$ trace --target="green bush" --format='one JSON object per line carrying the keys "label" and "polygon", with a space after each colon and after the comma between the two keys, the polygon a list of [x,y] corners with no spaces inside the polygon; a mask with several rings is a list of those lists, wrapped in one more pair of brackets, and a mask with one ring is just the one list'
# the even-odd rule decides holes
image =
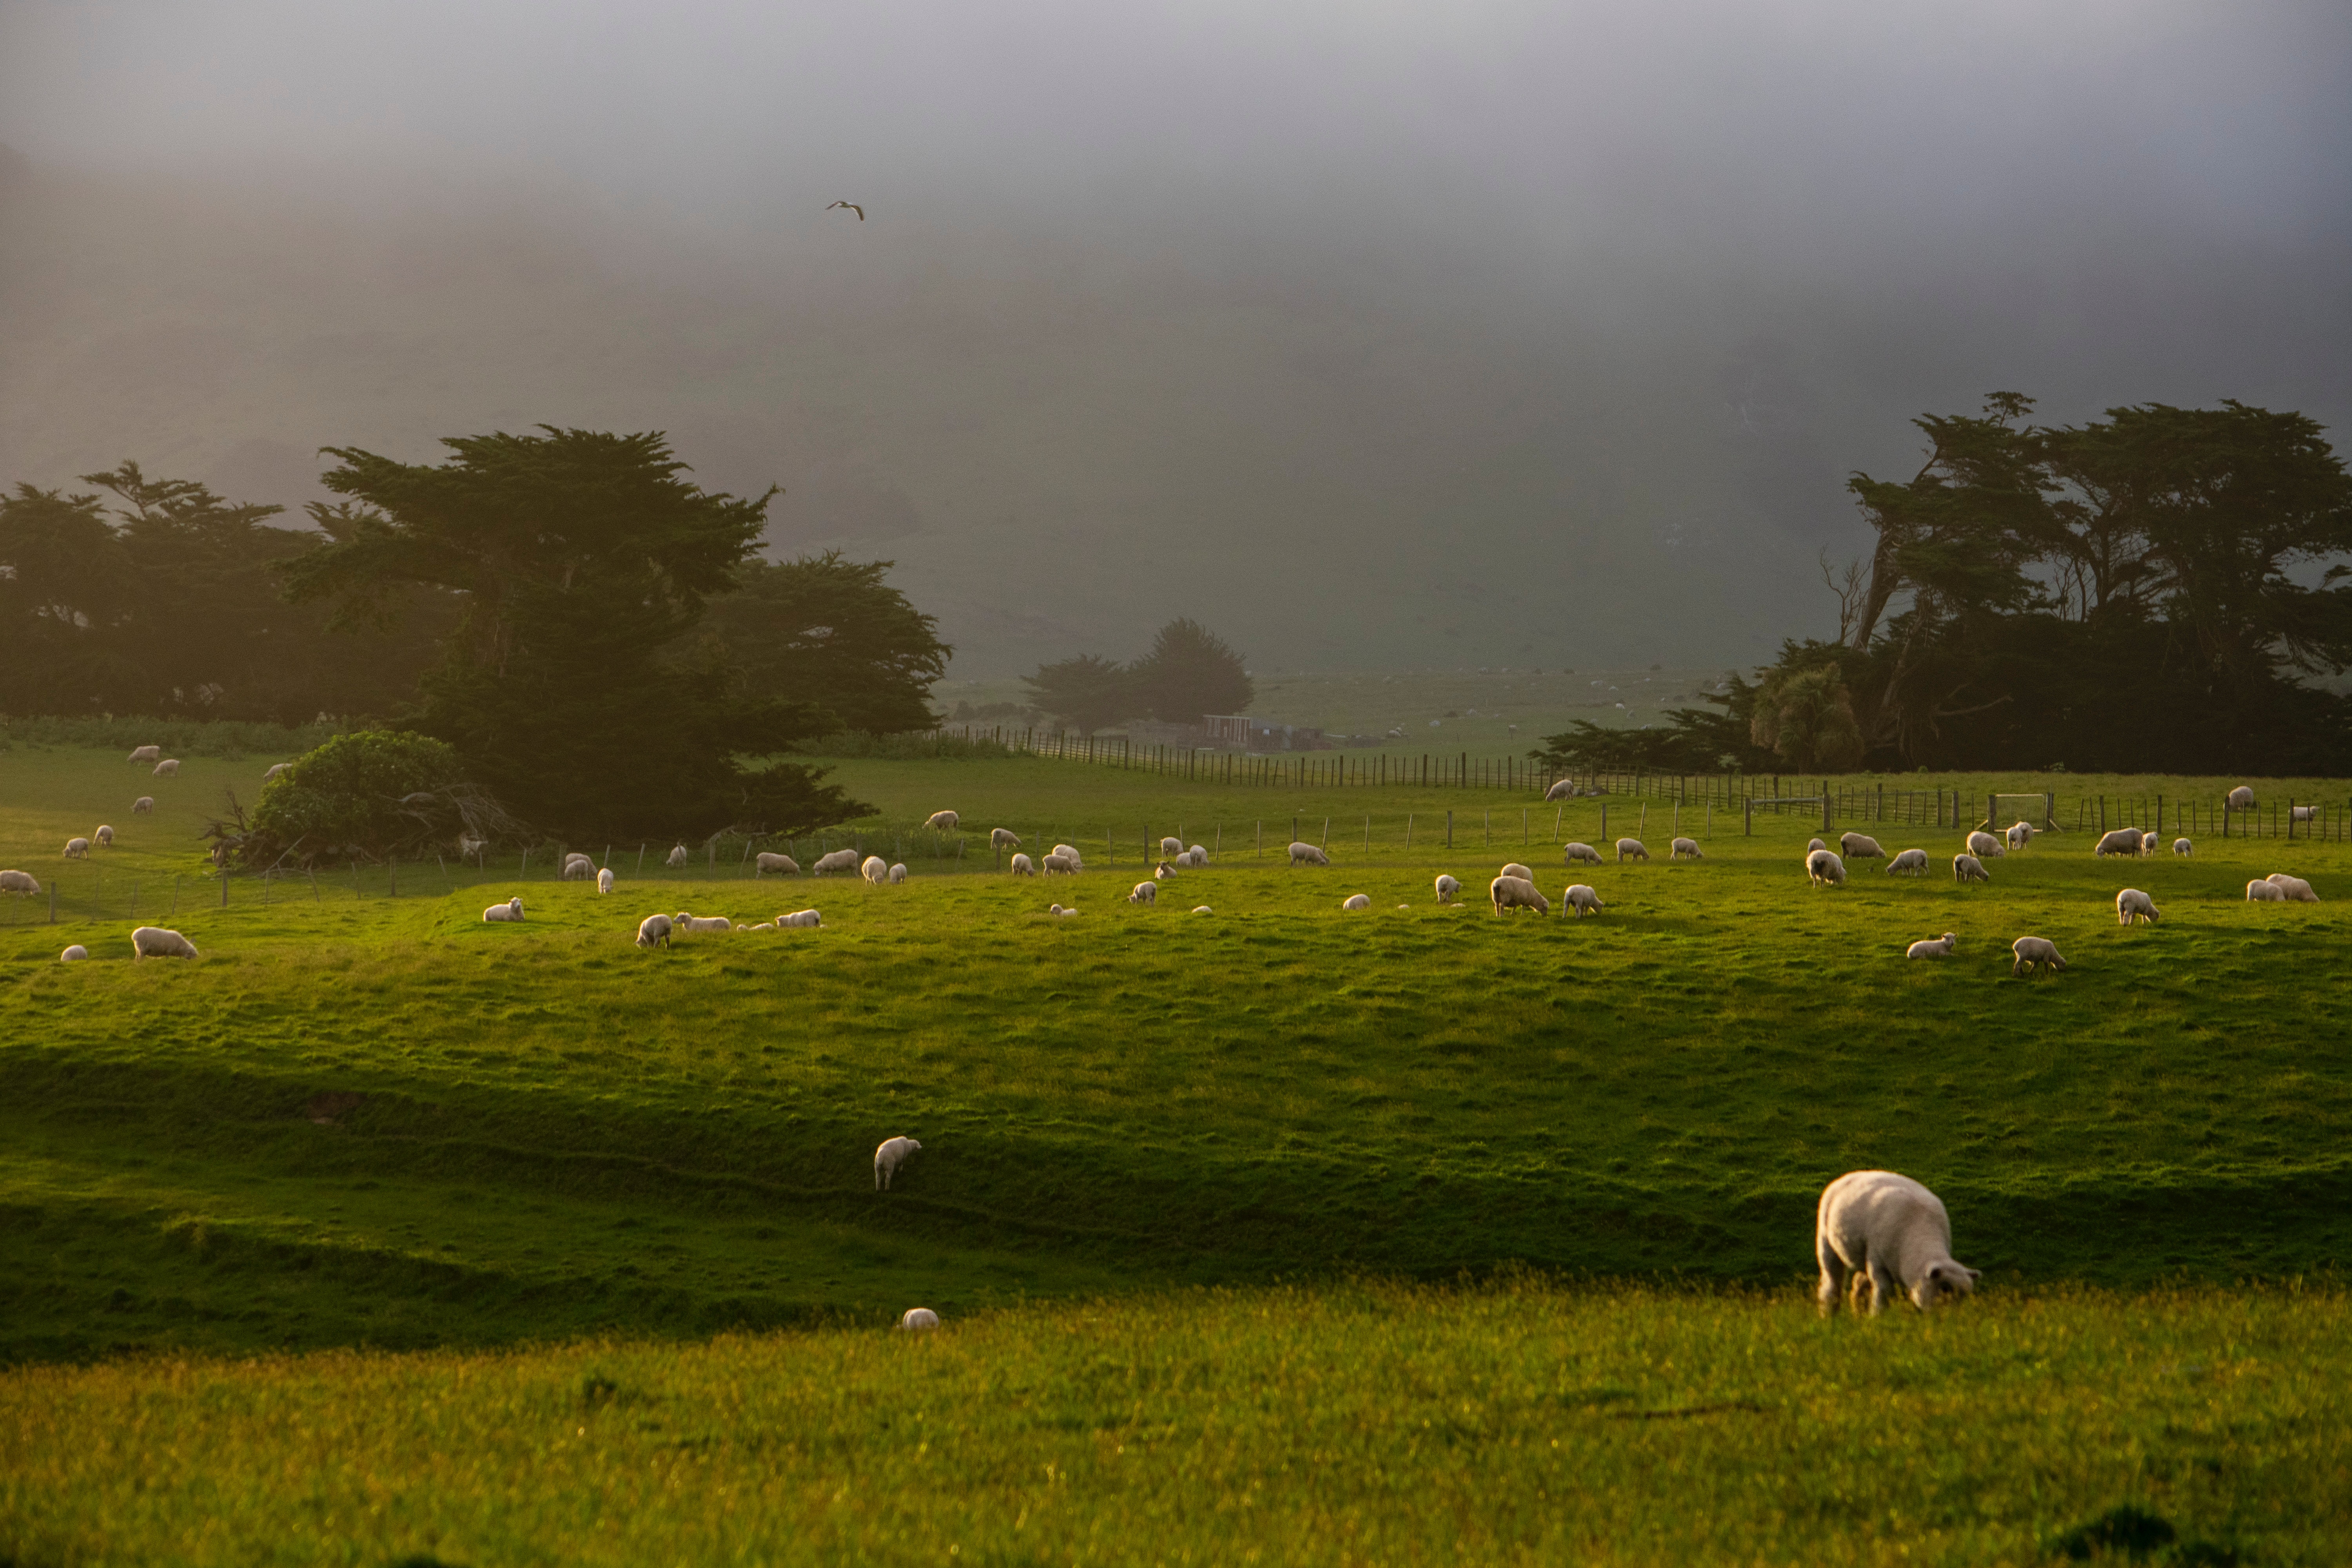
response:
{"label": "green bush", "polygon": [[456,752],[445,742],[412,733],[366,730],[332,738],[264,786],[249,823],[216,824],[216,836],[236,862],[249,868],[386,860],[455,838],[468,826],[469,796]]}

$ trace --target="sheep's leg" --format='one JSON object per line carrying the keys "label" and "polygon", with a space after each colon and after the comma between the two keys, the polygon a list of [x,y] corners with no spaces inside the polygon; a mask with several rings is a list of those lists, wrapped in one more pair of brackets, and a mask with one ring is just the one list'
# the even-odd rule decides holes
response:
{"label": "sheep's leg", "polygon": [[1871,1315],[1875,1316],[1881,1313],[1886,1302],[1897,1293],[1897,1282],[1887,1268],[1874,1258],[1868,1269],[1872,1300],[1870,1310]]}
{"label": "sheep's leg", "polygon": [[1821,1313],[1825,1316],[1833,1314],[1842,1295],[1846,1294],[1853,1281],[1844,1263],[1826,1237],[1817,1239],[1817,1258],[1821,1272],[1816,1296]]}

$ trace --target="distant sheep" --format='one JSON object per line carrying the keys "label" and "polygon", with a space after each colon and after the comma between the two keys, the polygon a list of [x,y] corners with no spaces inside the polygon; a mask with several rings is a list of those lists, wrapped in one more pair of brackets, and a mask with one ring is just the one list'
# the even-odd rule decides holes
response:
{"label": "distant sheep", "polygon": [[1885,852],[1876,840],[1869,836],[1854,832],[1846,832],[1841,836],[1841,846],[1843,857],[1847,859],[1874,858],[1884,858]]}
{"label": "distant sheep", "polygon": [[1989,871],[1976,856],[1964,853],[1954,856],[1953,866],[1955,879],[1963,885],[1973,882],[1990,882]]}
{"label": "distant sheep", "polygon": [[1196,915],[1209,915],[1213,913],[1213,907],[1204,904],[1194,908],[1192,912]]}
{"label": "distant sheep", "polygon": [[1358,911],[1369,910],[1370,906],[1370,900],[1368,895],[1359,893],[1344,900],[1341,907],[1344,911]]}
{"label": "distant sheep", "polygon": [[1547,803],[1578,796],[1578,788],[1575,781],[1571,778],[1564,778],[1553,784],[1543,797]]}
{"label": "distant sheep", "polygon": [[1079,868],[1076,862],[1060,854],[1050,853],[1043,858],[1042,869],[1044,875],[1079,875]]}
{"label": "distant sheep", "polygon": [[1332,864],[1325,851],[1316,846],[1302,841],[1290,844],[1288,847],[1289,866],[1296,867],[1303,864],[1328,868]]}
{"label": "distant sheep", "polygon": [[2290,824],[2309,824],[2318,819],[2320,807],[2306,805],[2294,805],[2289,808]]}
{"label": "distant sheep", "polygon": [[481,919],[486,922],[519,922],[524,919],[524,908],[522,900],[518,896],[510,899],[507,903],[491,905],[484,910]]}
{"label": "distant sheep", "polygon": [[596,868],[593,858],[585,854],[572,853],[566,855],[560,875],[562,880],[587,880],[592,879]]}
{"label": "distant sheep", "polygon": [[2246,884],[2246,901],[2285,901],[2286,896],[2284,889],[2268,879],[2256,879]]}
{"label": "distant sheep", "polygon": [[0,893],[28,895],[37,894],[42,891],[42,887],[35,876],[18,869],[0,869]]}
{"label": "distant sheep", "polygon": [[1509,877],[1497,877],[1490,883],[1490,898],[1494,912],[1499,915],[1510,909],[1531,909],[1540,915],[1549,914],[1549,902],[1530,880]]}
{"label": "distant sheep", "polygon": [[810,868],[813,876],[821,877],[829,873],[845,871],[856,872],[862,864],[860,852],[853,847],[830,852],[818,858]]}
{"label": "distant sheep", "polygon": [[1459,893],[1461,886],[1457,879],[1448,874],[1441,874],[1434,879],[1436,900],[1441,905],[1454,902]]}
{"label": "distant sheep", "polygon": [[2142,833],[2140,852],[2144,857],[2156,855],[2159,843],[2159,836],[2152,831]]}
{"label": "distant sheep", "polygon": [[859,875],[872,885],[879,886],[887,880],[890,864],[879,856],[866,856],[858,866]]}
{"label": "distant sheep", "polygon": [[1155,880],[1165,880],[1173,879],[1177,873],[1176,866],[1163,860],[1155,868],[1153,874]]}
{"label": "distant sheep", "polygon": [[957,829],[960,823],[960,814],[953,810],[943,810],[934,813],[925,820],[924,827],[937,831],[951,832]]}
{"label": "distant sheep", "polygon": [[1186,853],[1192,858],[1196,866],[1204,866],[1208,863],[1209,852],[1205,847],[1195,843],[1190,847]]}
{"label": "distant sheep", "polygon": [[688,864],[688,855],[687,847],[682,842],[676,845],[666,858],[666,865],[672,868],[682,868]]}
{"label": "distant sheep", "polygon": [[154,808],[154,798],[151,795],[142,795],[135,800],[132,808],[133,814],[152,814]]}
{"label": "distant sheep", "polygon": [[88,837],[78,837],[68,840],[63,850],[63,858],[69,859],[87,858],[90,847],[90,841]]}
{"label": "distant sheep", "polygon": [[1920,848],[1908,848],[1891,858],[1885,869],[1888,874],[1925,874],[1928,868],[1929,863],[1927,852]]}
{"label": "distant sheep", "polygon": [[175,776],[181,765],[178,759],[166,759],[158,763],[153,770],[153,776],[163,777]]}
{"label": "distant sheep", "polygon": [[907,866],[902,863],[894,863],[888,868],[887,875],[887,881],[894,885],[906,883],[908,874]]}
{"label": "distant sheep", "polygon": [[1580,841],[1572,841],[1564,846],[1564,863],[1570,865],[1583,863],[1597,865],[1603,864],[1602,858],[1593,847]]}
{"label": "distant sheep", "polygon": [[2242,785],[2230,791],[2225,800],[2231,810],[2244,810],[2252,809],[2256,804],[2254,793],[2250,787]]}
{"label": "distant sheep", "polygon": [[1588,885],[1574,884],[1566,889],[1563,898],[1565,911],[1574,918],[1598,913],[1605,907],[1600,900],[1594,889]]}
{"label": "distant sheep", "polygon": [[2120,925],[2130,926],[2137,922],[2156,923],[2160,915],[2148,894],[2139,889],[2126,888],[2117,894],[2116,901]]}
{"label": "distant sheep", "polygon": [[1822,1313],[1833,1313],[1842,1298],[1851,1297],[1854,1305],[1865,1285],[1870,1294],[1870,1313],[1877,1315],[1900,1288],[1922,1311],[1969,1295],[1980,1275],[1951,1258],[1949,1220],[1943,1203],[1920,1183],[1890,1171],[1864,1171],[1845,1173],[1824,1188],[1817,1208],[1816,1254],[1821,1273],[1816,1296]]}
{"label": "distant sheep", "polygon": [[89,956],[88,950],[84,945],[76,943],[68,946],[62,951],[59,956],[59,962],[72,962],[87,960]]}
{"label": "distant sheep", "polygon": [[1156,904],[1157,883],[1153,881],[1145,881],[1135,884],[1127,900],[1133,904],[1149,905]]}
{"label": "distant sheep", "polygon": [[675,924],[668,914],[656,913],[646,918],[639,926],[635,943],[642,948],[669,947]]}
{"label": "distant sheep", "polygon": [[1971,831],[1966,842],[1967,852],[1981,859],[2004,857],[2006,853],[2006,846],[2003,840],[1984,831]]}
{"label": "distant sheep", "polygon": [[273,765],[265,772],[264,778],[265,784],[275,780],[289,771],[293,764],[289,763],[280,763]]}
{"label": "distant sheep", "polygon": [[1915,942],[1906,948],[1906,959],[1935,959],[1951,956],[1956,949],[1957,934],[1948,931],[1939,938]]}
{"label": "distant sheep", "polygon": [[1165,837],[1160,841],[1160,852],[1162,857],[1171,858],[1176,856],[1185,853],[1186,847],[1180,837]]}
{"label": "distant sheep", "polygon": [[1622,865],[1628,858],[1645,862],[1651,859],[1646,848],[1639,839],[1629,837],[1621,837],[1615,844],[1617,861]]}
{"label": "distant sheep", "polygon": [[1017,849],[1021,847],[1022,842],[1018,836],[1007,829],[1000,827],[991,830],[991,846],[992,850]]}
{"label": "distant sheep", "polygon": [[1809,842],[1807,848],[1809,854],[1814,851],[1822,850],[1827,847],[1825,841],[1819,837],[1813,837]]}
{"label": "distant sheep", "polygon": [[1805,862],[1807,872],[1812,885],[1817,888],[1841,886],[1846,881],[1846,873],[1843,861],[1837,854],[1825,848],[1809,851]]}
{"label": "distant sheep", "polygon": [[900,1331],[917,1331],[935,1330],[939,1327],[940,1320],[936,1311],[927,1308],[918,1307],[908,1310],[899,1320],[898,1326]]}
{"label": "distant sheep", "polygon": [[2173,841],[2172,851],[2176,856],[2187,858],[2193,856],[2193,845],[2191,840],[2186,837],[2179,837]]}
{"label": "distant sheep", "polygon": [[887,1140],[878,1146],[874,1156],[875,1183],[877,1191],[889,1190],[896,1174],[910,1155],[922,1148],[919,1142],[908,1137],[898,1136]]}
{"label": "distant sheep", "polygon": [[96,847],[112,847],[116,831],[110,826],[102,825],[96,828],[92,837]]}
{"label": "distant sheep", "polygon": [[1049,905],[1049,914],[1056,918],[1075,916],[1080,912],[1076,908],[1066,908],[1057,903]]}
{"label": "distant sheep", "polygon": [[697,917],[682,911],[671,916],[673,931],[682,934],[713,934],[730,931],[733,929],[731,921],[726,917]]}
{"label": "distant sheep", "polygon": [[777,929],[774,921],[768,921],[738,928],[741,931],[772,931]]}
{"label": "distant sheep", "polygon": [[776,852],[761,852],[755,856],[755,878],[771,873],[798,875],[801,869],[797,862],[789,855]]}
{"label": "distant sheep", "polygon": [[2067,966],[2066,962],[2050,941],[2038,937],[2027,936],[2019,938],[2012,943],[2013,962],[2013,974],[2021,975],[2037,971],[2063,972]]}
{"label": "distant sheep", "polygon": [[461,858],[472,859],[478,856],[488,846],[488,839],[462,832],[456,841],[455,847]]}
{"label": "distant sheep", "polygon": [[813,908],[778,916],[775,923],[779,929],[820,929],[822,924],[820,912]]}
{"label": "distant sheep", "polygon": [[1064,843],[1056,843],[1049,853],[1063,857],[1077,870],[1084,871],[1083,858],[1079,850],[1074,846]]}
{"label": "distant sheep", "polygon": [[599,894],[610,894],[614,889],[616,880],[614,872],[609,868],[599,868],[596,880]]}
{"label": "distant sheep", "polygon": [[2021,849],[2028,846],[2038,830],[2026,821],[2021,820],[2012,825],[2005,833],[2006,847],[2011,850]]}
{"label": "distant sheep", "polygon": [[1505,865],[1498,869],[1497,876],[1513,877],[1530,881],[1535,879],[1533,871],[1521,863],[1513,862]]}
{"label": "distant sheep", "polygon": [[180,932],[168,929],[142,926],[131,932],[135,960],[154,957],[195,959],[200,956],[194,945]]}
{"label": "distant sheep", "polygon": [[158,745],[143,745],[133,750],[127,759],[130,763],[155,763],[161,760],[161,751]]}
{"label": "distant sheep", "polygon": [[1670,859],[1696,859],[1704,858],[1698,841],[1684,836],[1673,838],[1670,847]]}
{"label": "distant sheep", "polygon": [[1012,874],[1017,877],[1036,875],[1036,868],[1029,855],[1017,853],[1012,858],[1010,868]]}
{"label": "distant sheep", "polygon": [[2126,827],[2112,830],[2103,835],[2095,846],[2095,855],[2102,858],[2111,855],[2131,855],[2136,857],[2144,853],[2144,843],[2142,832],[2137,828]]}
{"label": "distant sheep", "polygon": [[2280,888],[2287,901],[2315,903],[2320,902],[2309,882],[2300,878],[2284,873],[2273,873],[2264,879]]}

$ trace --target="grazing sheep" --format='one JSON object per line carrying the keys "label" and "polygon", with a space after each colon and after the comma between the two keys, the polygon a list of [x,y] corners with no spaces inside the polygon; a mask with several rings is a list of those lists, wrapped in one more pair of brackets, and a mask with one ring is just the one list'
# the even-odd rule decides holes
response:
{"label": "grazing sheep", "polygon": [[1645,847],[1637,838],[1621,837],[1615,844],[1617,861],[1622,864],[1629,858],[1645,862],[1651,858]]}
{"label": "grazing sheep", "polygon": [[1353,895],[1343,900],[1341,907],[1344,911],[1364,910],[1370,909],[1370,900],[1367,894]]}
{"label": "grazing sheep", "polygon": [[895,1175],[909,1156],[922,1148],[919,1142],[908,1137],[898,1136],[886,1140],[877,1147],[874,1158],[876,1191],[889,1190]]}
{"label": "grazing sheep", "polygon": [[1049,853],[1055,855],[1059,855],[1068,861],[1075,869],[1083,872],[1083,858],[1079,850],[1074,846],[1057,843]]}
{"label": "grazing sheep", "polygon": [[887,868],[887,879],[889,883],[895,885],[906,883],[908,874],[907,866],[902,863],[894,863]]}
{"label": "grazing sheep", "polygon": [[1596,890],[1589,885],[1574,884],[1566,889],[1563,898],[1565,911],[1574,918],[1598,913],[1605,907],[1599,899]]}
{"label": "grazing sheep", "polygon": [[264,778],[265,784],[275,780],[289,771],[292,766],[292,763],[280,763],[273,765],[265,772]]}
{"label": "grazing sheep", "polygon": [[610,894],[614,889],[616,880],[614,872],[609,868],[599,868],[596,879],[597,888],[600,894]]}
{"label": "grazing sheep", "polygon": [[2290,807],[2289,815],[2291,824],[2310,824],[2317,819],[2320,808],[2307,805],[2294,805]]}
{"label": "grazing sheep", "polygon": [[2256,804],[2254,793],[2250,787],[2242,785],[2230,791],[2225,800],[2231,810],[2246,810],[2253,808]]}
{"label": "grazing sheep", "polygon": [[2159,845],[2159,838],[2157,833],[2151,831],[2142,834],[2140,853],[2143,857],[2155,855]]}
{"label": "grazing sheep", "polygon": [[1304,864],[1329,868],[1331,862],[1323,848],[1303,842],[1294,842],[1288,847],[1289,865],[1295,867]]}
{"label": "grazing sheep", "polygon": [[158,762],[153,770],[153,776],[163,777],[175,776],[181,764],[178,759],[167,759]]}
{"label": "grazing sheep", "polygon": [[1809,878],[1815,888],[1841,886],[1845,882],[1846,873],[1842,860],[1837,854],[1824,847],[1808,852],[1805,863]]}
{"label": "grazing sheep", "polygon": [[1186,847],[1180,838],[1171,837],[1164,837],[1160,842],[1160,853],[1164,858],[1172,858],[1185,852]]}
{"label": "grazing sheep", "polygon": [[83,945],[76,943],[68,946],[59,954],[59,962],[71,962],[86,960],[89,957],[87,948]]}
{"label": "grazing sheep", "polygon": [[773,872],[778,874],[797,875],[801,870],[797,863],[790,855],[772,852],[761,852],[755,858],[755,878]]}
{"label": "grazing sheep", "polygon": [[2095,855],[2101,858],[2112,855],[2125,855],[2140,856],[2145,850],[2142,832],[2137,828],[2126,827],[2115,829],[2104,834],[2095,846]]}
{"label": "grazing sheep", "polygon": [[1194,858],[1196,865],[1206,866],[1209,856],[1207,847],[1194,843],[1185,853]]}
{"label": "grazing sheep", "polygon": [[2126,888],[2117,894],[2116,901],[2120,925],[2129,926],[2137,922],[2155,923],[2160,917],[2148,894],[2139,889]]}
{"label": "grazing sheep", "polygon": [[899,1320],[898,1326],[900,1331],[916,1331],[936,1330],[939,1326],[940,1321],[936,1311],[927,1308],[918,1307],[908,1310]]}
{"label": "grazing sheep", "polygon": [[2187,837],[2174,839],[2171,851],[2178,857],[2187,858],[2193,856],[2193,843]]}
{"label": "grazing sheep", "polygon": [[1194,908],[1192,912],[1197,915],[1207,915],[1214,913],[1212,907],[1204,904]]}
{"label": "grazing sheep", "polygon": [[935,813],[927,818],[923,826],[929,830],[953,832],[960,825],[960,814],[953,810],[943,810]]}
{"label": "grazing sheep", "polygon": [[1679,859],[1683,858],[1696,859],[1704,858],[1700,846],[1696,840],[1686,837],[1677,837],[1673,839],[1670,846],[1670,859]]}
{"label": "grazing sheep", "polygon": [[675,846],[667,858],[665,864],[671,868],[682,868],[688,864],[688,855],[687,847],[682,842]]}
{"label": "grazing sheep", "polygon": [[819,911],[813,908],[778,916],[775,923],[779,929],[821,929],[822,922]]}
{"label": "grazing sheep", "polygon": [[1981,859],[2005,857],[2006,846],[2002,839],[1984,831],[1971,831],[1966,842],[1967,852]]}
{"label": "grazing sheep", "polygon": [[688,912],[680,911],[671,917],[674,932],[683,934],[713,934],[732,931],[732,922],[728,917],[696,917]]}
{"label": "grazing sheep", "polygon": [[1575,797],[1578,793],[1576,783],[1572,778],[1564,778],[1553,784],[1543,797],[1544,801],[1549,802]]}
{"label": "grazing sheep", "polygon": [[143,745],[133,750],[129,755],[128,762],[131,763],[152,763],[161,760],[160,745]]}
{"label": "grazing sheep", "polygon": [[1956,881],[1965,885],[1971,882],[1990,882],[1989,873],[1977,856],[1963,853],[1954,857],[1953,868]]}
{"label": "grazing sheep", "polygon": [[1513,877],[1530,881],[1535,879],[1534,873],[1526,866],[1515,862],[1507,864],[1499,868],[1497,875],[1507,877]]}
{"label": "grazing sheep", "polygon": [[2027,936],[2019,938],[2012,943],[2013,962],[2013,974],[2026,974],[2038,969],[2063,972],[2067,966],[2066,962],[2050,941],[2038,937]]}
{"label": "grazing sheep", "polygon": [[2038,830],[2026,821],[2021,820],[2012,825],[2006,832],[2005,837],[2007,847],[2012,850],[2020,849],[2027,847]]}
{"label": "grazing sheep", "polygon": [[1549,902],[1529,879],[1508,877],[1497,877],[1490,884],[1490,898],[1494,912],[1499,915],[1508,909],[1531,909],[1540,915],[1549,914]]}
{"label": "grazing sheep", "polygon": [[1602,858],[1594,847],[1580,841],[1572,841],[1564,846],[1564,863],[1570,865],[1584,863],[1598,865],[1602,864]]}
{"label": "grazing sheep", "polygon": [[1436,901],[1442,905],[1453,902],[1458,895],[1461,886],[1457,879],[1448,874],[1440,874],[1434,880]]}
{"label": "grazing sheep", "polygon": [[152,814],[154,808],[154,798],[151,795],[142,795],[135,800],[132,808],[133,814]]}
{"label": "grazing sheep", "polygon": [[2315,903],[2319,901],[2310,883],[2303,879],[2284,873],[2272,873],[2264,879],[2279,888],[2287,901]]}
{"label": "grazing sheep", "polygon": [[1926,851],[1920,848],[1908,848],[1891,858],[1885,869],[1887,874],[1924,874],[1928,868],[1928,858]]}
{"label": "grazing sheep", "polygon": [[1841,836],[1841,847],[1843,858],[1884,858],[1885,852],[1874,837],[1855,832],[1846,832]]}
{"label": "grazing sheep", "polygon": [[1808,853],[1827,848],[1825,841],[1819,837],[1813,837],[1809,841]]}
{"label": "grazing sheep", "polygon": [[1906,959],[1933,959],[1951,956],[1956,948],[1956,933],[1947,931],[1940,938],[1916,942],[1906,948]]}
{"label": "grazing sheep", "polygon": [[810,870],[813,876],[821,877],[830,872],[848,871],[855,872],[860,868],[861,861],[860,852],[854,847],[834,851],[823,856],[813,864]]}
{"label": "grazing sheep", "polygon": [[86,837],[78,837],[68,840],[63,850],[63,858],[69,859],[87,858],[90,847],[90,841]]}
{"label": "grazing sheep", "polygon": [[495,904],[485,909],[481,919],[486,922],[519,922],[524,919],[524,906],[520,898],[517,895],[503,904]]}
{"label": "grazing sheep", "polygon": [[455,847],[461,858],[473,859],[488,845],[487,838],[461,833],[457,839]]}
{"label": "grazing sheep", "polygon": [[1928,1188],[1907,1177],[1886,1171],[1862,1171],[1844,1174],[1824,1188],[1817,1211],[1816,1254],[1821,1272],[1816,1300],[1823,1315],[1834,1312],[1842,1297],[1858,1297],[1865,1283],[1870,1292],[1870,1312],[1875,1316],[1900,1287],[1921,1310],[1969,1295],[1980,1273],[1958,1264],[1950,1255],[1950,1226],[1945,1206]]}
{"label": "grazing sheep", "polygon": [[572,853],[566,855],[560,875],[560,880],[590,880],[596,868],[592,858],[581,853]]}
{"label": "grazing sheep", "polygon": [[1025,854],[1015,854],[1012,858],[1010,869],[1012,874],[1017,877],[1036,875],[1036,868],[1030,857]]}
{"label": "grazing sheep", "polygon": [[116,831],[110,826],[102,825],[96,828],[92,837],[94,844],[99,847],[112,847]]}
{"label": "grazing sheep", "polygon": [[646,949],[670,946],[675,924],[668,914],[656,913],[645,918],[637,931],[635,944]]}
{"label": "grazing sheep", "polygon": [[194,945],[180,932],[167,929],[144,926],[135,929],[131,935],[135,960],[150,957],[166,957],[195,959],[200,956]]}
{"label": "grazing sheep", "polygon": [[27,895],[37,894],[42,891],[41,885],[32,874],[17,869],[0,870],[0,892]]}
{"label": "grazing sheep", "polygon": [[1128,899],[1130,903],[1148,905],[1156,903],[1157,883],[1152,881],[1144,881],[1135,885]]}
{"label": "grazing sheep", "polygon": [[991,830],[991,846],[992,850],[1017,849],[1022,847],[1022,840],[1008,829],[1000,827]]}
{"label": "grazing sheep", "polygon": [[2256,879],[2249,882],[2246,887],[2246,901],[2285,901],[2286,892],[2275,883],[2266,879]]}
{"label": "grazing sheep", "polygon": [[1080,912],[1074,908],[1066,908],[1057,903],[1054,903],[1049,906],[1049,914],[1055,917],[1065,917],[1075,916]]}
{"label": "grazing sheep", "polygon": [[1044,858],[1042,864],[1043,873],[1047,876],[1058,874],[1066,875],[1079,875],[1079,868],[1076,864],[1063,855],[1049,853]]}

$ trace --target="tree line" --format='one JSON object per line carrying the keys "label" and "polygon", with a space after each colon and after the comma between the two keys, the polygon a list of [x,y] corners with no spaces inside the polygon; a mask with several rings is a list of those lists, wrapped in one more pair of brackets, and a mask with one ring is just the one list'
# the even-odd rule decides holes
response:
{"label": "tree line", "polygon": [[1243,656],[1197,621],[1180,616],[1160,627],[1148,654],[1126,664],[1091,654],[1044,664],[1025,680],[1034,708],[1071,728],[1088,732],[1138,719],[1196,725],[1207,715],[1244,713],[1254,700],[1255,689]]}

